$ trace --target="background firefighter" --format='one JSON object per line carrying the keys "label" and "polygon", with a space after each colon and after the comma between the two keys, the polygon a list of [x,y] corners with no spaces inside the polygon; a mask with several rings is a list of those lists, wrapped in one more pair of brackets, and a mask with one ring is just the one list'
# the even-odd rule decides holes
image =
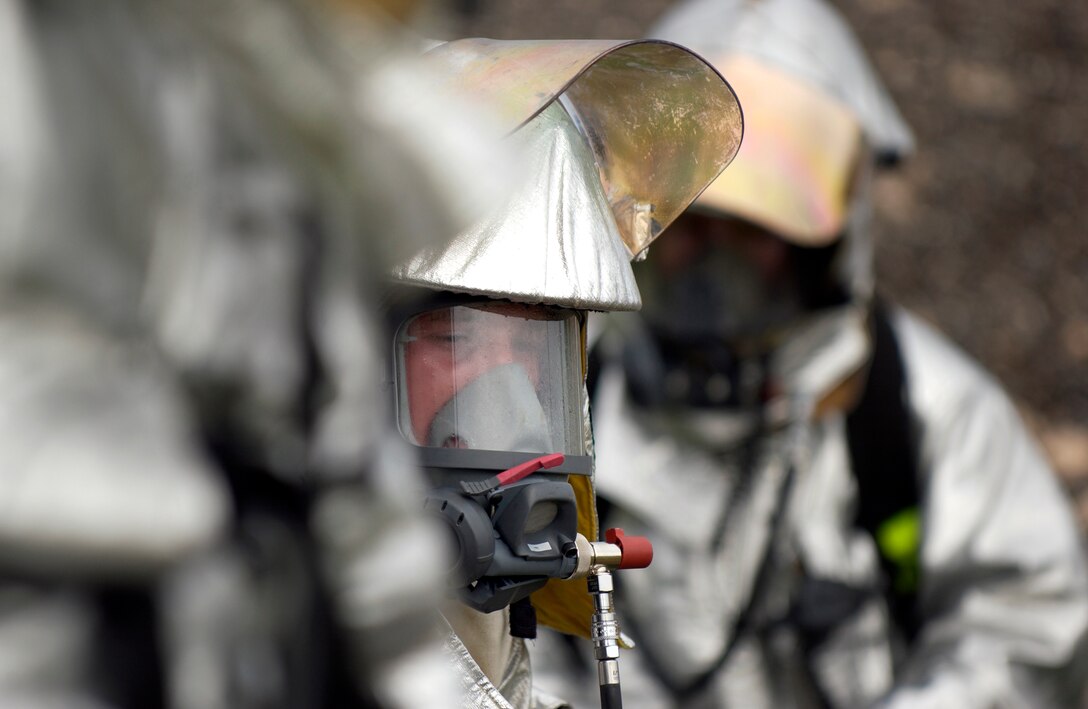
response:
{"label": "background firefighter", "polygon": [[651,33],[691,44],[733,77],[746,112],[747,139],[733,167],[705,192],[638,272],[647,303],[642,316],[610,322],[597,348],[601,367],[594,400],[600,494],[609,504],[605,519],[656,539],[658,558],[647,574],[627,578],[621,598],[627,629],[642,643],[646,686],[631,693],[650,706],[1005,706],[1069,706],[1079,700],[1088,599],[1081,541],[1061,490],[1006,397],[988,376],[910,314],[873,299],[868,213],[871,172],[911,152],[910,136],[841,18],[821,2],[685,2]]}

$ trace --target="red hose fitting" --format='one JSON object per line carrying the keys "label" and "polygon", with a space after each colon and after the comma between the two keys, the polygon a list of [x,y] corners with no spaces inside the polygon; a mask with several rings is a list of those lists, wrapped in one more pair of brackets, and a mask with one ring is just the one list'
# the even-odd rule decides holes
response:
{"label": "red hose fitting", "polygon": [[605,531],[605,540],[609,543],[614,544],[621,549],[621,561],[618,569],[624,569],[645,568],[649,566],[653,557],[653,549],[652,544],[648,538],[640,536],[626,536],[622,528],[610,528]]}

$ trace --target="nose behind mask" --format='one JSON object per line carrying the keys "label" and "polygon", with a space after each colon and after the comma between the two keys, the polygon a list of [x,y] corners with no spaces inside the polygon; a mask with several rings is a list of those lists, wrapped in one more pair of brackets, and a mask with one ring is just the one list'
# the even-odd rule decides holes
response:
{"label": "nose behind mask", "polygon": [[[445,521],[455,541],[456,554],[450,580],[462,600],[475,609],[490,613],[525,598],[553,577],[565,578],[573,572],[575,560],[569,553],[577,531],[577,503],[570,483],[539,475],[483,492],[464,487],[460,482],[476,472],[466,456],[467,467],[444,468],[439,487],[431,491],[425,504],[428,510]],[[546,413],[524,365],[508,364],[493,368],[463,387],[434,417],[426,444],[433,447],[529,453],[553,452]]]}
{"label": "nose behind mask", "polygon": [[429,430],[427,446],[525,452],[551,452],[553,445],[544,409],[524,367],[518,364],[506,364],[494,368],[474,380],[461,389],[437,413]]}

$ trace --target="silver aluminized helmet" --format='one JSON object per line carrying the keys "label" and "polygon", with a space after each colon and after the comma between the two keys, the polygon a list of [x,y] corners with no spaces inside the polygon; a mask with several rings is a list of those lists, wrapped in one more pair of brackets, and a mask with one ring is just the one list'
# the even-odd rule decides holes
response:
{"label": "silver aluminized helmet", "polygon": [[496,108],[523,171],[504,204],[458,236],[450,246],[425,250],[395,269],[396,280],[409,285],[501,298],[521,303],[558,305],[588,310],[634,310],[641,304],[628,261],[642,252],[728,164],[741,144],[742,120],[739,104],[729,85],[702,58],[675,44],[653,41],[500,41],[468,38],[438,46],[426,55],[438,69],[448,72],[456,89]]}
{"label": "silver aluminized helmet", "polygon": [[674,7],[655,24],[648,36],[681,43],[711,60],[731,54],[746,55],[789,73],[836,98],[856,115],[871,147],[885,159],[898,159],[913,152],[914,142],[911,132],[850,28],[834,8],[819,0],[690,0]]}
{"label": "silver aluminized helmet", "polygon": [[867,173],[871,172],[866,156],[875,156],[878,164],[893,164],[914,149],[911,133],[852,32],[833,7],[819,0],[694,0],[675,7],[650,33],[696,48],[731,79],[746,110],[746,140],[731,169],[704,192],[697,206],[739,217],[765,227],[790,242],[804,246],[826,246],[859,225],[856,207],[865,207]]}
{"label": "silver aluminized helmet", "polygon": [[834,277],[856,301],[865,302],[873,291],[873,245],[868,228],[871,180],[875,165],[893,164],[913,151],[913,136],[849,26],[830,4],[819,0],[691,0],[675,6],[649,33],[694,48],[729,76],[745,109],[745,143],[729,170],[704,191],[695,206],[713,214],[734,216],[755,224],[798,246],[819,247],[843,241],[833,265]]}

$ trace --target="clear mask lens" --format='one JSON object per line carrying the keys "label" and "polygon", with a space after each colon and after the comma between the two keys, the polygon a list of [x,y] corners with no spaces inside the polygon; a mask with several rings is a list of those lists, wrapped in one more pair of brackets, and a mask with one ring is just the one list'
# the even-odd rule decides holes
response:
{"label": "clear mask lens", "polygon": [[396,335],[396,379],[399,429],[406,439],[419,446],[582,455],[584,451],[582,428],[582,382],[579,320],[575,312],[548,307],[503,303],[488,303],[439,308],[416,315],[402,324]]}

